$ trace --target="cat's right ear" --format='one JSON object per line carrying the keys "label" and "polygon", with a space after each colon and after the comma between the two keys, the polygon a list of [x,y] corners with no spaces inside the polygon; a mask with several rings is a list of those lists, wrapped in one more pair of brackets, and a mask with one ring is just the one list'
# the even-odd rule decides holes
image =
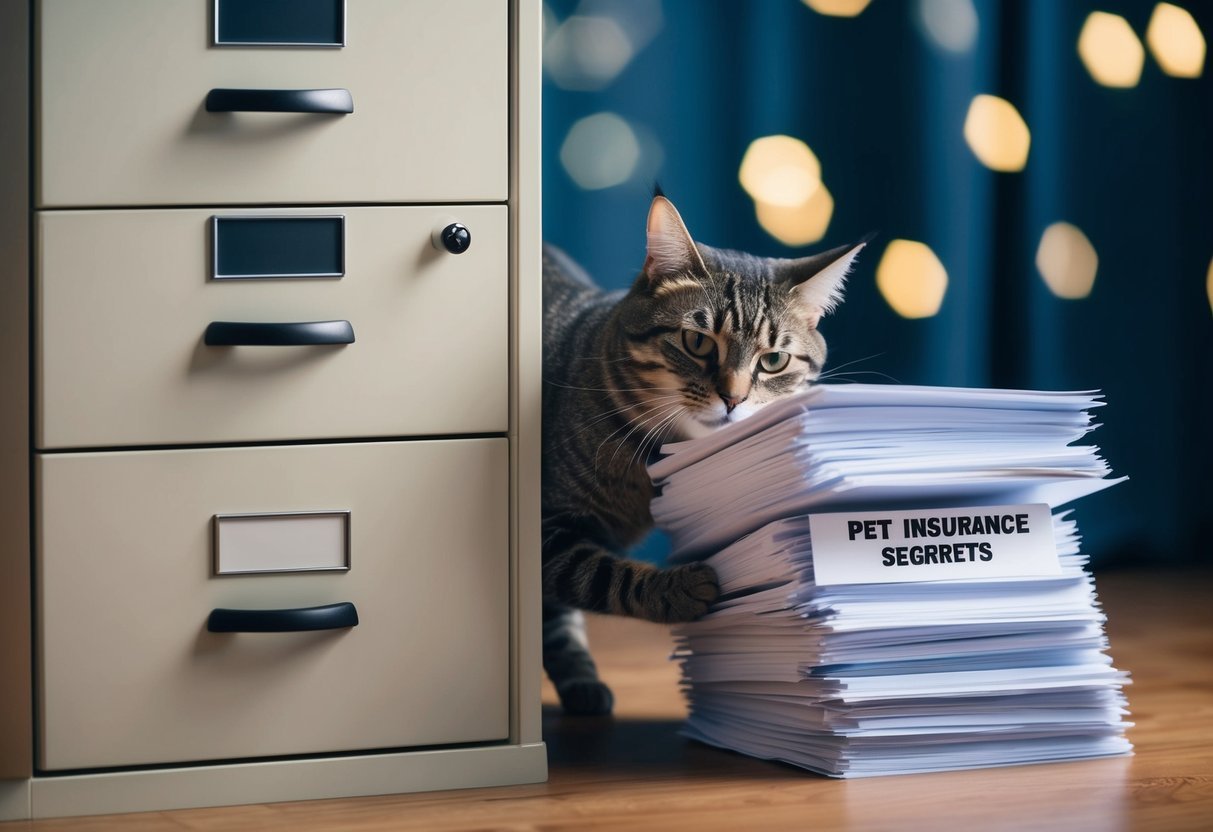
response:
{"label": "cat's right ear", "polygon": [[830,313],[842,300],[845,280],[854,263],[856,257],[871,239],[871,234],[857,243],[843,246],[811,256],[798,259],[775,261],[776,278],[798,296],[809,326],[816,328],[822,316]]}
{"label": "cat's right ear", "polygon": [[668,277],[691,274],[706,277],[707,270],[696,246],[674,205],[662,195],[657,195],[653,199],[648,216],[646,257],[643,272],[651,285]]}

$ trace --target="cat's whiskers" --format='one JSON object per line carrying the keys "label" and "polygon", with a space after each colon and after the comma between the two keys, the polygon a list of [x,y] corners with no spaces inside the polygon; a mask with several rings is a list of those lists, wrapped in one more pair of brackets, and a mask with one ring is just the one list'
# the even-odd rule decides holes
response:
{"label": "cat's whiskers", "polygon": [[855,359],[825,370],[810,382],[817,383],[829,380],[844,378],[848,376],[868,374],[884,378],[895,383],[901,383],[896,379],[880,371],[860,370],[853,370],[846,372],[841,371],[861,362],[884,356],[884,352]]}
{"label": "cat's whiskers", "polygon": [[671,409],[676,409],[682,406],[679,402],[656,407],[642,418],[634,420],[635,424],[622,439],[618,441],[610,459],[607,464],[608,468],[613,465],[615,459],[621,447],[627,444],[631,435],[648,424],[650,419],[660,419],[670,412]]}
{"label": "cat's whiskers", "polygon": [[[653,420],[659,420],[672,410],[681,406],[680,402],[676,401],[653,407],[641,417],[632,421],[632,428],[619,440],[615,449],[617,454],[619,448],[627,444],[629,439],[637,430],[646,429],[653,424]],[[611,458],[613,463],[614,453]]]}
{"label": "cat's whiskers", "polygon": [[627,361],[636,362],[635,356],[629,355],[625,355],[613,358],[607,358],[604,353],[599,355],[589,355],[572,359],[576,361],[591,361],[601,364],[613,364]]}
{"label": "cat's whiskers", "polygon": [[[881,357],[886,353],[877,353],[849,361],[831,368],[827,373],[834,373],[842,369],[864,361],[870,360],[876,358]],[[823,372],[823,376],[827,374]]]}
{"label": "cat's whiskers", "polygon": [[[598,461],[604,445],[609,442],[619,433],[630,426],[629,435],[636,429],[639,420],[646,419],[659,409],[670,406],[669,402],[645,407],[646,403],[642,402],[637,405],[644,408],[641,413],[627,419],[617,428],[601,441],[595,451],[594,458],[594,467],[596,472],[598,468]],[[626,441],[627,435],[618,441],[616,451],[619,445]]]}
{"label": "cat's whiskers", "polygon": [[815,381],[821,381],[829,379],[844,378],[850,376],[863,374],[874,375],[880,377],[897,384],[901,383],[899,380],[889,374],[877,371],[866,371],[860,370],[858,371],[851,371],[843,373],[833,371],[819,375]]}
{"label": "cat's whiskers", "polygon": [[628,410],[643,407],[647,404],[665,403],[672,400],[681,399],[681,394],[667,394],[641,402],[634,402],[604,412],[596,416],[571,435],[573,437],[580,437],[583,433],[599,423],[613,416]]}
{"label": "cat's whiskers", "polygon": [[681,394],[677,393],[670,393],[639,401],[632,402],[610,410],[604,411],[593,418],[588,424],[593,424],[605,418],[623,411],[643,406],[676,399],[681,398]]}
{"label": "cat's whiskers", "polygon": [[657,435],[659,430],[677,419],[686,408],[681,405],[677,405],[672,408],[666,409],[648,429],[629,459],[628,466],[633,466],[638,462],[643,464],[647,457],[646,444]]}
{"label": "cat's whiskers", "polygon": [[[675,419],[667,424],[667,425],[663,430],[663,435],[658,437],[658,440],[655,440],[653,448],[657,448],[659,442],[663,444],[665,439],[679,423],[679,419]],[[678,415],[680,417],[685,415],[686,410]]]}
{"label": "cat's whiskers", "polygon": [[666,387],[660,386],[633,388],[593,388],[562,384],[544,378],[544,383],[565,389],[587,392],[645,392],[662,391],[679,390],[679,387]]}
{"label": "cat's whiskers", "polygon": [[[651,453],[662,430],[673,424],[682,414],[684,408],[677,408],[671,413],[661,419],[642,439],[629,461],[629,466],[647,459],[647,454]],[[645,447],[651,440],[653,444],[645,452]]]}

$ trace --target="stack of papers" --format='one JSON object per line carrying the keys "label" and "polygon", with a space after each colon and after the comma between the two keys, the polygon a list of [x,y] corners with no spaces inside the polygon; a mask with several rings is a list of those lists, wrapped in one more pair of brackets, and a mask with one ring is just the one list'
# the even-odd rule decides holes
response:
{"label": "stack of papers", "polygon": [[702,742],[840,777],[912,773],[1129,754],[1123,685],[1129,680],[1109,661],[1103,621],[1074,520],[1065,512],[1053,514],[1051,533],[1057,556],[1051,573],[992,578],[895,578],[895,583],[817,583],[808,513],[855,508],[1063,503],[1113,483],[1093,447],[1068,447],[1092,428],[1087,411],[1099,403],[1094,395],[851,385],[819,388],[704,439],[667,446],[670,455],[650,469],[661,488],[653,513],[674,539],[678,558],[705,557],[721,578],[722,598],[703,619],[674,628],[690,714],[683,733]]}

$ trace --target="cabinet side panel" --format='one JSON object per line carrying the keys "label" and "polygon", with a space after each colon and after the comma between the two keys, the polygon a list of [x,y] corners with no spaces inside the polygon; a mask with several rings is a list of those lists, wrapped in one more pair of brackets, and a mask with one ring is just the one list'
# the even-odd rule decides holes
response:
{"label": "cabinet side panel", "polygon": [[29,205],[29,7],[25,1],[0,2],[0,78],[5,79],[5,94],[0,97],[0,779],[22,778],[32,774],[32,736],[30,608],[28,367]]}
{"label": "cabinet side panel", "polygon": [[538,743],[542,739],[540,707],[541,655],[540,501],[541,359],[542,305],[541,272],[541,191],[540,120],[542,19],[539,0],[515,0],[512,18],[511,138],[512,308],[513,327],[512,450],[515,569],[515,618],[516,672],[514,694],[518,709],[511,736],[519,743]]}

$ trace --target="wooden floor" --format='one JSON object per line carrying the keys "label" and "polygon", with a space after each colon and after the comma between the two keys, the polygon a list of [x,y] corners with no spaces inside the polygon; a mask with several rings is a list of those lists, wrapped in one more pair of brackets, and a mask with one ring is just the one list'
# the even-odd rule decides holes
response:
{"label": "wooden floor", "polygon": [[782,765],[761,762],[687,742],[676,734],[683,709],[675,684],[676,670],[666,659],[670,643],[664,628],[625,620],[599,619],[592,622],[591,638],[604,675],[617,692],[617,715],[612,719],[562,719],[551,706],[545,708],[545,732],[551,756],[551,779],[547,784],[419,795],[305,802],[0,825],[0,832],[28,829],[40,832],[270,830],[513,830],[648,829],[977,830],[1213,830],[1213,574],[1116,572],[1099,577],[1117,666],[1133,672],[1134,683],[1128,692],[1137,727],[1130,734],[1138,750],[1134,758],[836,782]]}

